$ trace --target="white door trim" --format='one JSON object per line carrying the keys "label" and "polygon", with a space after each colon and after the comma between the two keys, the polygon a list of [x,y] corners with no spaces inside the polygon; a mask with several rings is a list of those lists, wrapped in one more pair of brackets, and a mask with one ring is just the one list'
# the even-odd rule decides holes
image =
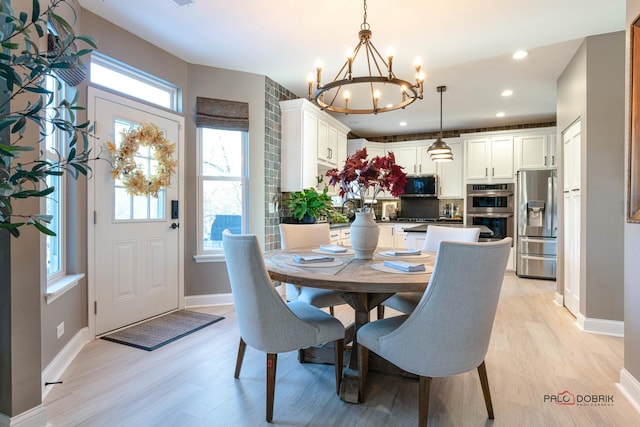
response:
{"label": "white door trim", "polygon": [[[141,105],[149,113],[171,118],[179,123],[179,140],[177,144],[178,156],[178,185],[179,215],[181,227],[177,228],[178,236],[178,308],[183,309],[185,304],[184,275],[184,238],[185,228],[184,205],[185,201],[184,184],[184,146],[185,136],[184,117],[179,114],[160,109],[90,86],[87,92],[87,116],[94,126],[100,126],[100,123],[94,123],[96,98],[101,98],[112,102],[116,102],[129,107],[140,109]],[[95,246],[95,228],[93,222],[93,213],[95,209],[95,191],[90,179],[87,183],[87,253],[88,275],[88,326],[90,339],[95,339],[95,322],[94,305],[96,292],[95,287],[95,268],[96,264],[95,255],[93,251]],[[102,145],[107,141],[99,141],[94,138],[90,138],[89,145],[93,154],[104,156],[108,155]]]}

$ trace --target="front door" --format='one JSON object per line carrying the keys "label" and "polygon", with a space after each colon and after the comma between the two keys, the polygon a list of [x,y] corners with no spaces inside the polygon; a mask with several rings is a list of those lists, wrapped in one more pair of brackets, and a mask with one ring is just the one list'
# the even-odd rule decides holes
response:
{"label": "front door", "polygon": [[[94,315],[94,333],[99,335],[175,309],[179,308],[182,275],[181,260],[182,234],[179,217],[182,209],[176,210],[181,204],[180,185],[178,171],[171,178],[171,185],[160,190],[157,198],[152,196],[130,196],[120,181],[111,176],[112,165],[106,161],[96,161],[93,176],[89,183],[89,226],[90,316]],[[89,88],[89,115],[94,123],[97,139],[93,152],[105,157],[109,155],[104,148],[108,140],[118,145],[122,139],[121,132],[137,128],[142,124],[154,124],[164,133],[165,139],[176,144],[175,157],[181,153],[183,118],[175,114],[150,107],[94,88]],[[136,156],[136,163],[153,169],[154,163],[149,148],[141,147]]]}

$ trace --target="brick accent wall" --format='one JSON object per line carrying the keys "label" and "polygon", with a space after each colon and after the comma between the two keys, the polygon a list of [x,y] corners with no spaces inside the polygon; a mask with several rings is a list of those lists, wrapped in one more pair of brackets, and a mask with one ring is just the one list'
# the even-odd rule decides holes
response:
{"label": "brick accent wall", "polygon": [[299,98],[297,96],[270,78],[266,77],[265,82],[265,198],[264,202],[265,216],[265,251],[274,250],[280,247],[279,223],[282,215],[281,196],[281,150],[282,146],[280,101]]}

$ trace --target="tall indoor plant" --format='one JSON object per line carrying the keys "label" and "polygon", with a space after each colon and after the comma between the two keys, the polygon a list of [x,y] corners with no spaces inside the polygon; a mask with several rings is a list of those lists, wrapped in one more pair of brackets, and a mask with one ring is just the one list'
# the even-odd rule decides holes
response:
{"label": "tall indoor plant", "polygon": [[[14,11],[9,0],[2,0],[0,4],[0,42],[3,50],[0,54],[0,144],[0,230],[6,230],[16,237],[20,236],[20,227],[31,225],[45,234],[56,235],[45,224],[51,220],[50,216],[35,212],[21,212],[14,210],[14,200],[47,197],[56,189],[46,181],[48,176],[61,176],[66,172],[75,178],[90,173],[90,151],[88,147],[88,138],[92,128],[88,121],[78,122],[76,113],[84,108],[79,105],[79,93],[70,101],[64,99],[56,104],[52,91],[45,87],[45,76],[52,76],[58,85],[65,81],[72,86],[79,84],[84,75],[82,58],[96,48],[95,40],[91,36],[76,35],[71,24],[55,11],[64,5],[76,16],[68,0],[51,0],[47,9],[41,9],[39,0],[32,0],[32,12]],[[53,132],[60,132],[66,140],[66,151],[53,160],[45,158],[43,151],[44,140]],[[40,51],[42,37],[48,42],[46,51]],[[35,156],[26,154],[38,148],[41,154]],[[78,48],[79,44],[85,44],[88,48]],[[31,126],[36,130],[28,131]]]}
{"label": "tall indoor plant", "polygon": [[[356,258],[365,259],[371,259],[376,248],[379,235],[379,228],[375,221],[373,214],[373,209],[376,197],[383,191],[388,191],[395,197],[404,193],[404,186],[406,182],[406,175],[402,167],[395,163],[395,155],[391,152],[382,157],[378,156],[368,161],[365,147],[347,158],[341,171],[335,168],[325,172],[329,179],[329,185],[340,185],[340,196],[361,199],[361,209],[356,214],[356,219],[351,226],[351,242]],[[368,190],[372,191],[370,208],[366,207],[364,203]]]}

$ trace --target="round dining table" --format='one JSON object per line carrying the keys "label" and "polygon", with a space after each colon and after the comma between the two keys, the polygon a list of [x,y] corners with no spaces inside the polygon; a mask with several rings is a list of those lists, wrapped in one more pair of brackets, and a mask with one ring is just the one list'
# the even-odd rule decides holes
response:
{"label": "round dining table", "polygon": [[[435,253],[422,252],[416,255],[405,255],[401,250],[387,249],[378,249],[371,260],[355,259],[352,249],[348,248],[346,253],[324,253],[316,247],[292,250],[278,250],[266,252],[264,256],[266,267],[272,280],[302,286],[333,290],[339,293],[354,310],[354,322],[347,330],[346,342],[352,341],[351,352],[341,385],[340,399],[352,403],[358,403],[359,375],[357,352],[357,329],[370,321],[370,311],[396,292],[423,292],[428,284],[435,259]],[[408,272],[385,266],[384,261],[401,261],[413,264],[424,264],[425,270],[420,272]],[[311,257],[321,255],[334,259],[323,262],[298,263],[293,259],[299,257]],[[311,354],[308,361],[331,362],[329,356],[324,361],[321,356],[314,356],[312,348],[300,355]],[[334,352],[323,351],[328,356]]]}

